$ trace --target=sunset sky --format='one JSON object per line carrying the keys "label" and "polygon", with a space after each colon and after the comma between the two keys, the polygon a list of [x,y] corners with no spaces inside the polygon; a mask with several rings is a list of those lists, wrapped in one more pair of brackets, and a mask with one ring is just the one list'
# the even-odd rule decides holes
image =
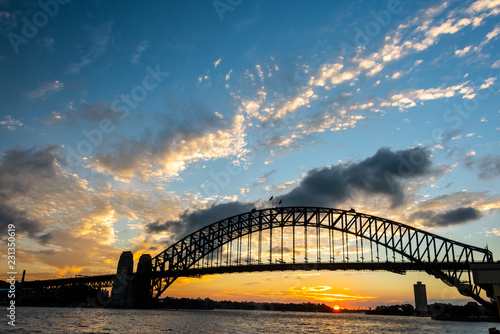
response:
{"label": "sunset sky", "polygon": [[[350,209],[402,222],[461,242],[491,249],[495,259],[500,259],[500,113],[499,76],[500,1],[252,1],[248,0],[184,1],[79,1],[57,0],[27,1],[0,0],[0,178],[1,274],[7,272],[7,224],[16,224],[17,271],[27,270],[26,280],[114,272],[122,250],[133,250],[136,261],[143,252],[155,255],[197,228],[238,213],[270,206],[269,197],[282,198],[284,206],[303,205]],[[413,285],[418,279],[427,285],[429,300],[449,301],[464,297],[433,277],[417,272],[402,275],[375,272],[290,272],[210,275],[199,279],[179,279],[164,295],[219,299],[293,302],[314,301],[350,308],[413,301]],[[410,161],[411,152],[417,152],[418,161]]]}

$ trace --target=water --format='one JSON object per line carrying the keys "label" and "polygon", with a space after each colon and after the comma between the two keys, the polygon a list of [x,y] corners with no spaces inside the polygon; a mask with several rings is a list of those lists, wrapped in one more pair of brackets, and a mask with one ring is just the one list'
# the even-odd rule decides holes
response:
{"label": "water", "polygon": [[5,318],[0,326],[0,332],[27,333],[191,333],[354,333],[423,333],[454,333],[487,334],[490,327],[500,328],[499,323],[478,323],[435,321],[428,318],[368,315],[360,314],[334,314],[291,312],[224,310],[142,310],[77,308],[49,308],[17,307],[16,312],[16,327],[7,326]]}

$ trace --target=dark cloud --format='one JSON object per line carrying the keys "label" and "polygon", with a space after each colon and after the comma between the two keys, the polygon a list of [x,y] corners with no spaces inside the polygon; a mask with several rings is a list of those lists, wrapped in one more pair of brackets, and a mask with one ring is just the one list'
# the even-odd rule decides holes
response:
{"label": "dark cloud", "polygon": [[77,126],[79,122],[83,121],[96,123],[98,124],[102,121],[108,121],[114,124],[116,124],[125,119],[128,115],[126,112],[118,108],[113,110],[109,102],[105,100],[102,100],[95,103],[83,105],[78,111],[66,110],[59,113],[54,112],[49,116],[45,117],[42,121],[45,125],[54,128],[59,128],[65,126]]}
{"label": "dark cloud", "polygon": [[156,221],[146,225],[146,231],[149,233],[159,233],[168,231],[172,232],[175,229],[176,225],[180,225],[183,223],[180,221],[166,221],[162,223],[160,221]]}
{"label": "dark cloud", "polygon": [[[341,164],[325,168],[311,170],[296,188],[282,197],[283,205],[290,206],[329,206],[346,200],[352,197],[354,191],[361,191],[370,195],[386,195],[390,197],[394,206],[402,204],[404,200],[404,193],[401,183],[404,179],[431,174],[431,162],[428,150],[418,147],[405,150],[392,152],[389,148],[382,148],[373,156],[357,163]],[[207,225],[228,217],[249,211],[254,207],[254,203],[231,202],[223,204],[213,205],[206,209],[196,211],[187,211],[180,215],[179,220],[162,222],[156,221],[146,225],[146,232],[152,234],[162,232],[169,232],[173,238],[184,236]]]}
{"label": "dark cloud", "polygon": [[36,238],[39,243],[43,245],[45,245],[55,237],[50,232],[39,236]]}
{"label": "dark cloud", "polygon": [[401,181],[408,178],[432,174],[430,152],[426,148],[417,147],[410,149],[392,152],[389,148],[380,148],[375,155],[360,162],[341,164],[324,168],[311,170],[296,188],[287,194],[281,197],[284,205],[331,206],[352,198],[354,191],[361,191],[370,195],[386,195],[390,197],[393,207],[404,204],[404,194]]}
{"label": "dark cloud", "polygon": [[478,176],[482,179],[488,180],[500,176],[500,155],[488,155],[479,159],[477,163],[477,167],[479,172]]}
{"label": "dark cloud", "polygon": [[31,237],[36,237],[36,234],[43,230],[42,224],[39,222],[28,218],[26,212],[15,208],[4,203],[0,203],[0,229],[3,231],[7,231],[9,223],[15,226],[17,233],[26,234]]}
{"label": "dark cloud", "polygon": [[17,207],[12,204],[18,197],[32,191],[36,192],[39,184],[45,182],[50,182],[56,177],[56,173],[54,169],[54,162],[56,159],[56,148],[52,146],[44,149],[38,149],[33,148],[25,150],[17,148],[5,152],[0,159],[0,228],[5,231],[9,224],[14,224],[18,233],[26,234],[30,237],[37,238],[39,242],[44,243],[50,239],[47,235],[39,237],[36,235],[43,231],[43,225],[39,221],[31,219],[26,211]]}
{"label": "dark cloud", "polygon": [[479,178],[485,180],[489,180],[500,176],[500,155],[488,155],[478,158],[474,156],[464,156],[464,163],[468,168],[473,169],[477,169]]}
{"label": "dark cloud", "polygon": [[254,208],[254,204],[252,203],[229,202],[228,203],[213,205],[206,209],[190,212],[186,211],[182,214],[180,216],[178,221],[167,221],[163,223],[157,221],[146,225],[146,232],[151,233],[168,232],[172,234],[172,238],[178,238],[189,234],[207,225],[232,216],[247,212]]}
{"label": "dark cloud", "polygon": [[82,119],[86,121],[99,123],[104,120],[108,120],[115,124],[122,120],[126,115],[122,110],[116,110],[120,112],[113,111],[110,106],[108,102],[103,100],[95,103],[91,104],[84,105],[82,109],[79,113],[79,115]]}
{"label": "dark cloud", "polygon": [[431,210],[423,211],[419,211],[414,213],[410,216],[410,220],[422,220],[424,225],[428,227],[441,227],[460,224],[465,223],[471,221],[477,220],[481,217],[481,213],[477,209],[470,207],[464,207],[447,211],[443,213],[437,213]]}
{"label": "dark cloud", "polygon": [[54,166],[57,151],[55,146],[50,146],[46,148],[38,150],[34,148],[24,150],[20,148],[16,148],[8,151],[0,158],[0,199],[7,200],[15,194],[22,194],[32,189],[39,180],[48,180],[56,177]]}

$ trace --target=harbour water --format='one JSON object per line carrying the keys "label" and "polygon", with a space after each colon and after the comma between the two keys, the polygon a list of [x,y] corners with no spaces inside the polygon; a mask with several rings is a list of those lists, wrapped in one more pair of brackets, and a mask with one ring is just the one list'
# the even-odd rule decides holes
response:
{"label": "harbour water", "polygon": [[0,332],[25,333],[182,333],[343,333],[420,333],[456,333],[475,334],[488,333],[488,328],[500,327],[499,323],[481,323],[437,321],[426,318],[353,314],[308,313],[296,312],[221,310],[141,310],[119,309],[18,307],[16,311],[16,327],[8,326],[5,319]]}

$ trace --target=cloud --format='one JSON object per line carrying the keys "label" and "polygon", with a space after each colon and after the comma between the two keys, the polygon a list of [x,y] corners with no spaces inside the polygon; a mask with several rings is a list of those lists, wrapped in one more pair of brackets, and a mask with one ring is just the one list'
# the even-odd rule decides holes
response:
{"label": "cloud", "polygon": [[500,1],[498,0],[479,0],[474,2],[467,8],[466,12],[469,13],[477,13],[489,10],[494,10],[500,7]]}
{"label": "cloud", "polygon": [[217,68],[220,63],[221,63],[222,59],[223,58],[220,58],[214,62],[214,68]]}
{"label": "cloud", "polygon": [[485,180],[489,180],[500,176],[500,155],[488,155],[480,158],[476,158],[473,156],[467,156],[465,159],[465,163],[467,167],[472,168],[474,167],[477,168],[479,178]]}
{"label": "cloud", "polygon": [[417,102],[421,103],[424,101],[455,97],[453,96],[460,94],[465,99],[473,99],[476,95],[473,87],[469,86],[468,81],[453,86],[433,88],[424,89],[408,90],[400,92],[391,96],[390,100],[381,104],[383,106],[392,106],[397,107],[402,110],[417,106]]}
{"label": "cloud", "polygon": [[[444,11],[449,7],[449,3],[441,3],[433,7],[422,10],[416,15],[386,34],[383,44],[374,51],[367,54],[366,48],[353,49],[355,53],[351,58],[341,57],[319,64],[285,64],[271,56],[269,63],[260,63],[246,71],[244,75],[246,82],[235,89],[232,95],[237,99],[244,114],[252,125],[246,129],[251,139],[253,130],[259,131],[260,144],[271,150],[271,156],[277,151],[295,149],[314,139],[313,135],[327,131],[338,131],[357,127],[361,120],[369,118],[368,112],[380,112],[379,107],[396,106],[402,110],[418,106],[426,101],[460,96],[466,99],[472,99],[476,96],[475,89],[468,81],[454,85],[408,90],[395,94],[387,101],[382,101],[378,106],[373,104],[361,112],[351,106],[358,105],[369,105],[364,101],[355,101],[350,107],[347,100],[359,98],[360,89],[359,84],[374,76],[390,64],[426,50],[437,43],[443,36],[457,34],[467,27],[475,27],[483,24],[485,18],[496,14],[496,6],[477,5],[471,13],[465,8]],[[457,55],[461,56],[472,49],[457,50]],[[494,30],[488,35],[491,39],[498,33]],[[400,77],[403,73],[397,73],[394,78]],[[415,67],[421,62],[413,62]],[[280,126],[282,122],[287,126]]]}
{"label": "cloud", "polygon": [[285,291],[280,292],[278,291],[272,293],[281,293],[284,298],[296,299],[309,300],[314,300],[322,302],[330,302],[345,301],[362,300],[378,298],[373,296],[369,296],[355,295],[336,292],[332,287],[328,286],[294,286]]}
{"label": "cloud", "polygon": [[[394,207],[401,205],[405,200],[404,181],[416,177],[430,175],[436,172],[431,169],[430,152],[426,149],[418,147],[394,152],[387,148],[382,148],[373,156],[358,162],[346,163],[309,171],[301,182],[285,195],[275,196],[276,200],[281,199],[284,206],[318,206],[329,207],[352,198],[360,192],[371,197],[380,195],[389,197]],[[156,219],[145,226],[146,233],[153,235],[167,235],[169,242],[177,241],[179,237],[184,236],[202,227],[228,217],[250,211],[252,208],[260,206],[259,201],[253,203],[231,202],[223,204],[213,205],[207,208],[196,209],[183,212],[178,219],[162,220]]]}
{"label": "cloud", "polygon": [[471,25],[475,27],[480,25],[486,17],[493,15],[497,15],[500,11],[498,3],[485,4],[481,1],[478,1],[467,9],[463,9],[448,11],[447,17],[443,19],[439,19],[444,10],[448,7],[448,3],[444,2],[436,6],[421,11],[414,18],[409,18],[407,23],[399,25],[398,29],[386,36],[386,43],[378,50],[367,56],[361,56],[362,49],[358,49],[358,53],[353,58],[353,62],[358,64],[360,70],[368,70],[367,76],[371,76],[379,72],[390,62],[395,61],[412,54],[421,52],[436,44],[443,35],[450,35],[455,34],[467,27]]}
{"label": "cloud", "polygon": [[119,122],[123,117],[122,111],[118,113],[112,110],[108,102],[103,100],[92,104],[85,104],[78,114],[79,117],[86,121],[94,122],[98,123],[104,120],[108,120],[115,124]]}
{"label": "cloud", "polygon": [[71,111],[64,111],[59,113],[54,111],[53,111],[50,116],[45,117],[42,121],[42,123],[49,127],[58,128],[63,126],[72,125],[76,125],[77,123],[77,116]]}
{"label": "cloud", "polygon": [[0,159],[0,196],[8,197],[13,195],[24,194],[34,188],[38,182],[49,180],[56,176],[53,168],[53,164],[56,157],[56,146],[50,146],[46,148],[38,150],[34,148],[24,150],[17,148],[5,152]]}
{"label": "cloud", "polygon": [[139,64],[141,56],[142,56],[143,52],[147,50],[150,46],[148,41],[146,40],[142,41],[141,41],[136,48],[135,52],[130,56],[130,60],[132,64],[136,65]]}
{"label": "cloud", "polygon": [[[16,228],[19,234],[26,234],[30,237],[35,238],[36,234],[40,233],[43,229],[42,225],[39,221],[28,218],[27,214],[24,210],[19,210],[9,205],[4,203],[0,203],[0,228],[6,232],[9,224],[13,224]],[[1,195],[0,200],[5,200]]]}
{"label": "cloud", "polygon": [[463,49],[455,50],[455,54],[459,57],[463,57],[466,54],[471,50],[471,46],[468,46]]}
{"label": "cloud", "polygon": [[163,222],[157,221],[150,223],[146,225],[146,233],[155,234],[163,232],[168,232],[171,241],[176,241],[181,237],[185,236],[207,225],[232,216],[247,212],[254,208],[254,204],[252,203],[228,202],[230,203],[216,204],[204,209],[191,211],[186,211],[180,215],[179,220],[172,220]]}
{"label": "cloud", "polygon": [[476,209],[472,207],[462,207],[440,213],[431,210],[425,211],[418,211],[411,214],[409,218],[414,221],[417,220],[421,221],[421,224],[427,227],[442,227],[461,224],[471,221],[477,220],[481,218],[481,212]]}
{"label": "cloud", "polygon": [[2,121],[0,121],[0,126],[4,126],[8,128],[7,129],[11,131],[15,131],[17,127],[19,127],[23,126],[23,123],[19,120],[14,119],[11,115],[6,115],[4,120]]}
{"label": "cloud", "polygon": [[16,198],[24,197],[26,193],[37,189],[38,182],[46,182],[54,177],[55,173],[52,167],[55,157],[55,147],[49,147],[43,150],[37,150],[33,148],[28,150],[15,149],[8,151],[1,156],[0,161],[0,224],[2,229],[6,230],[8,224],[14,224],[21,234],[26,232],[29,237],[35,238],[37,233],[43,231],[43,226],[40,220],[30,217],[29,212],[16,206],[15,203]]}
{"label": "cloud", "polygon": [[52,111],[51,115],[46,117],[41,121],[46,125],[53,128],[58,128],[64,126],[73,126],[77,125],[79,121],[84,121],[98,123],[98,124],[102,121],[108,121],[115,125],[124,119],[124,113],[121,109],[119,112],[114,111],[106,100],[102,100],[91,104],[82,104],[78,109],[73,105],[73,101],[69,104],[66,110],[60,112]]}
{"label": "cloud", "polygon": [[[169,192],[150,190],[143,192],[139,189],[116,189],[105,183],[94,183],[91,188],[88,181],[80,178],[75,174],[65,172],[59,165],[59,148],[54,146],[43,148],[35,148],[27,149],[17,148],[4,152],[0,157],[0,227],[5,230],[9,223],[15,224],[25,263],[32,263],[35,268],[46,271],[47,265],[62,274],[70,273],[91,272],[98,269],[114,270],[121,249],[113,246],[117,239],[115,224],[119,221],[131,222],[138,225],[140,221],[151,221],[158,218],[169,219],[177,217],[181,209],[177,199]],[[139,251],[149,250],[155,241],[151,241],[143,248],[135,249]],[[39,252],[44,247],[50,246],[51,252]],[[122,246],[127,244],[127,240],[121,240]]]}
{"label": "cloud", "polygon": [[111,33],[112,33],[112,22],[107,22],[99,26],[93,27],[85,26],[85,27],[89,34],[90,47],[83,49],[85,50],[79,61],[71,63],[67,68],[65,73],[68,75],[73,74],[79,73],[82,68],[87,66],[107,52],[108,48],[113,41]]}
{"label": "cloud", "polygon": [[295,189],[280,197],[285,205],[331,206],[345,201],[352,198],[358,191],[371,195],[385,195],[391,199],[393,208],[404,203],[405,197],[401,181],[410,178],[432,174],[430,155],[426,149],[418,147],[394,152],[387,148],[380,148],[375,155],[362,161],[335,165],[328,167],[309,171],[305,177]]}
{"label": "cloud", "polygon": [[31,99],[39,99],[43,100],[49,96],[59,92],[64,88],[64,83],[56,80],[57,81],[51,82],[46,82],[41,85],[37,88],[31,91],[26,93],[26,96]]}
{"label": "cloud", "polygon": [[500,228],[494,228],[488,231],[485,231],[485,235],[488,237],[493,236],[500,236]]}
{"label": "cloud", "polygon": [[122,180],[129,180],[137,176],[142,181],[146,181],[153,177],[161,176],[166,178],[175,177],[191,163],[198,161],[209,160],[226,157],[239,158],[246,152],[245,129],[245,118],[238,114],[228,120],[222,119],[202,104],[196,101],[191,101],[180,107],[173,107],[167,112],[158,116],[160,127],[156,132],[146,131],[140,139],[126,137],[120,138],[120,142],[113,146],[111,152],[104,154],[100,154],[91,159],[91,166],[99,172],[108,173]]}

